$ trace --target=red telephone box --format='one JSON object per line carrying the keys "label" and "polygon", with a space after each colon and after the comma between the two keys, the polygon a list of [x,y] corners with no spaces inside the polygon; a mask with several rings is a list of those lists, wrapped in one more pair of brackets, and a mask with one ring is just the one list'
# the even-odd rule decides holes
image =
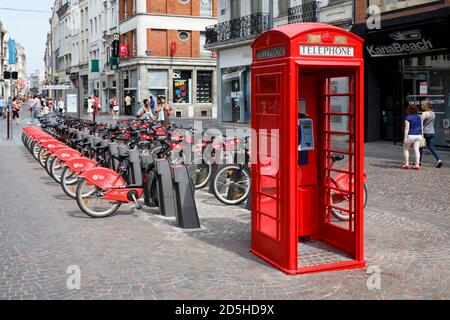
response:
{"label": "red telephone box", "polygon": [[262,34],[253,42],[252,87],[252,127],[258,135],[256,164],[252,165],[252,253],[279,269],[288,274],[298,274],[365,267],[363,242],[364,180],[364,81],[363,40],[355,35],[340,28],[318,23],[302,23],[283,26]]}

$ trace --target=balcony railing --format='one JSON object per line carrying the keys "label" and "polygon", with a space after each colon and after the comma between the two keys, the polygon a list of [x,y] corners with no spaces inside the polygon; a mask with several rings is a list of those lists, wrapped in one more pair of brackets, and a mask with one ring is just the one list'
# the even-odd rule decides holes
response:
{"label": "balcony railing", "polygon": [[288,16],[288,21],[291,25],[293,23],[308,22],[318,22],[319,1],[312,1],[290,8],[289,7]]}
{"label": "balcony railing", "polygon": [[269,18],[268,14],[258,13],[217,24],[206,29],[206,46],[211,46],[222,42],[226,42],[232,40],[249,38],[250,37],[258,35],[269,29]]}

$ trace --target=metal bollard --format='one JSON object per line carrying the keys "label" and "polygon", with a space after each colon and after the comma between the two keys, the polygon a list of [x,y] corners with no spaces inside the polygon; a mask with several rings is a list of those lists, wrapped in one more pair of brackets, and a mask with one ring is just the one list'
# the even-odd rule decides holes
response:
{"label": "metal bollard", "polygon": [[173,187],[172,175],[172,171],[168,160],[156,160],[155,163],[156,164],[157,176],[158,192],[159,206],[162,216],[169,217],[177,217],[177,206],[176,195],[175,191]]}
{"label": "metal bollard", "polygon": [[141,167],[139,150],[130,150],[129,152],[130,164],[131,162],[132,175],[131,173],[132,184],[138,185],[142,185],[143,181],[142,172]]}
{"label": "metal bollard", "polygon": [[251,211],[252,209],[252,192],[250,192],[248,199],[246,202],[245,209]]}
{"label": "metal bollard", "polygon": [[114,142],[109,144],[109,148],[111,157],[111,169],[115,171],[117,171],[117,168],[119,164],[118,160],[113,157],[119,155],[118,146],[118,144]]}
{"label": "metal bollard", "polygon": [[209,183],[209,191],[208,189],[209,194],[215,195],[214,194],[214,184],[213,182],[218,171],[218,166],[215,162],[212,166],[211,171],[212,169],[211,177]]}
{"label": "metal bollard", "polygon": [[194,194],[194,187],[187,168],[186,166],[178,166],[172,167],[173,175],[173,184],[175,191],[176,195],[177,207],[177,224],[180,228],[187,229],[197,229],[201,227],[198,215]]}

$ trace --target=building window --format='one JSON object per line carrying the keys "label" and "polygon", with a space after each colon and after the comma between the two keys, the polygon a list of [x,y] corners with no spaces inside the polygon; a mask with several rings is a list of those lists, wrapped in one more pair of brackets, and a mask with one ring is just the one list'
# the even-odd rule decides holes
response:
{"label": "building window", "polygon": [[278,1],[278,17],[284,17],[288,15],[289,5],[288,1]]}
{"label": "building window", "polygon": [[174,98],[173,103],[191,103],[192,71],[188,71],[174,70],[173,74],[174,92]]}
{"label": "building window", "polygon": [[212,0],[201,0],[200,3],[200,16],[205,16],[210,17],[213,15]]}
{"label": "building window", "polygon": [[387,1],[375,0],[369,0],[369,5],[374,5],[378,6],[381,10],[381,12],[387,12],[392,11],[399,10],[420,5],[426,4],[434,2],[441,2],[441,0],[391,0]]}
{"label": "building window", "polygon": [[211,58],[212,55],[210,50],[205,49],[206,41],[206,36],[205,32],[200,32],[200,56],[203,58]]}
{"label": "building window", "polygon": [[213,103],[213,94],[212,90],[213,78],[213,72],[211,71],[198,71],[197,74],[197,103]]}
{"label": "building window", "polygon": [[180,40],[182,41],[186,41],[189,40],[190,36],[189,38],[189,32],[185,31],[180,31],[178,35]]}
{"label": "building window", "polygon": [[190,0],[179,0],[182,4],[186,4],[190,2]]}
{"label": "building window", "polygon": [[169,85],[168,84],[168,70],[156,70],[150,69],[148,72],[148,79],[149,97],[153,97],[155,101],[159,98],[163,97],[163,98],[167,99],[168,89]]}

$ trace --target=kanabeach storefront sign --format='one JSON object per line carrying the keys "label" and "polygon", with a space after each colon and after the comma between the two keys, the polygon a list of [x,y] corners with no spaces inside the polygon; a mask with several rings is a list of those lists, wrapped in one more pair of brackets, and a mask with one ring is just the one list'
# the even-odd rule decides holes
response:
{"label": "kanabeach storefront sign", "polygon": [[367,53],[373,58],[412,55],[443,51],[449,49],[448,25],[445,20],[436,20],[438,21],[429,22],[406,26],[388,27],[383,27],[378,30],[368,30],[356,32],[362,36],[365,40],[365,48]]}

